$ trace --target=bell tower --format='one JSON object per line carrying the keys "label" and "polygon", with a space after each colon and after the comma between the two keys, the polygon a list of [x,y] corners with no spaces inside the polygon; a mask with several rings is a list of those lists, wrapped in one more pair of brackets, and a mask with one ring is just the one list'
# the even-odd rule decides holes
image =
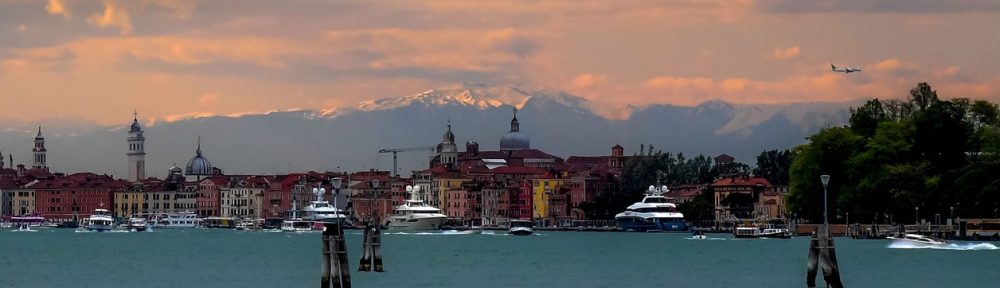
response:
{"label": "bell tower", "polygon": [[47,168],[46,163],[46,154],[47,150],[45,147],[45,140],[41,132],[41,128],[39,125],[37,134],[34,140],[34,146],[32,150],[34,155],[33,164],[32,168],[34,169]]}
{"label": "bell tower", "polygon": [[129,172],[128,180],[137,182],[145,179],[145,164],[144,139],[142,128],[137,119],[137,112],[134,112],[134,119],[132,124],[128,133],[127,141],[129,148],[127,155],[128,158]]}

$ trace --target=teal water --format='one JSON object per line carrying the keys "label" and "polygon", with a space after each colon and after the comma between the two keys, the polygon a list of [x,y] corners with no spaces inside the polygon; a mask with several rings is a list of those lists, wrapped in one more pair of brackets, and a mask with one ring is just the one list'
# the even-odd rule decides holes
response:
{"label": "teal water", "polygon": [[[360,232],[348,230],[347,237],[353,287],[804,287],[808,238],[737,240],[724,235],[709,235],[717,240],[691,240],[684,234],[554,232],[526,237],[498,235],[457,235],[450,233],[387,234],[383,238],[385,273],[362,273],[356,271],[361,241]],[[0,287],[185,287],[318,287],[321,270],[321,242],[319,233],[294,234],[192,229],[188,230],[163,230],[147,233],[75,233],[71,230],[44,229],[34,233],[0,232]],[[959,243],[950,250],[889,248],[888,241],[837,239],[836,244],[844,282],[849,287],[1000,287],[1000,252],[993,244]]]}

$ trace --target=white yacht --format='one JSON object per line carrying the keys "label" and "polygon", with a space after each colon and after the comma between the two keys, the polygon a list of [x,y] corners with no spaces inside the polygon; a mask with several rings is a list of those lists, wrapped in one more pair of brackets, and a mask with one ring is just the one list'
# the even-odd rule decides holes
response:
{"label": "white yacht", "polygon": [[441,213],[439,209],[424,203],[418,196],[420,190],[419,186],[411,186],[407,185],[405,190],[411,194],[411,199],[405,200],[403,204],[394,208],[395,213],[389,219],[388,230],[438,230],[447,218],[447,216]]}
{"label": "white yacht", "polygon": [[510,220],[509,226],[508,233],[512,235],[523,236],[532,235],[533,233],[532,222],[527,220]]}
{"label": "white yacht", "polygon": [[87,230],[100,232],[111,231],[113,227],[114,220],[109,211],[106,209],[99,208],[94,210],[93,214],[87,219],[86,224],[87,222],[86,228]]}
{"label": "white yacht", "polygon": [[194,228],[198,226],[200,221],[195,212],[187,211],[178,212],[162,214],[156,219],[156,228]]}
{"label": "white yacht", "polygon": [[941,239],[923,235],[915,234],[904,234],[900,235],[896,235],[889,236],[885,238],[888,239],[893,240],[894,243],[905,244],[913,245],[919,247],[924,247],[943,246],[949,243],[945,240]]}
{"label": "white yacht", "polygon": [[313,192],[317,199],[313,201],[308,206],[303,209],[305,215],[301,218],[304,220],[309,220],[315,222],[313,227],[317,227],[321,231],[323,223],[345,223],[347,218],[343,211],[323,199],[326,190],[323,188],[318,189],[314,187]]}
{"label": "white yacht", "polygon": [[666,186],[658,187],[650,186],[644,197],[641,201],[628,206],[626,211],[618,214],[615,217],[616,222],[620,229],[627,231],[647,232],[650,231],[686,231],[687,229],[683,214],[677,211],[675,203],[668,203],[667,199],[664,195],[668,190]]}

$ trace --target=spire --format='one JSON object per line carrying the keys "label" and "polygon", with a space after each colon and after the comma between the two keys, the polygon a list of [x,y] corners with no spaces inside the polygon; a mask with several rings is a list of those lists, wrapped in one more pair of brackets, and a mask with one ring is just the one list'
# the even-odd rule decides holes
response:
{"label": "spire", "polygon": [[42,138],[41,126],[38,126],[38,132],[36,136],[36,138]]}
{"label": "spire", "polygon": [[201,150],[200,139],[200,134],[198,137],[197,143],[197,147],[196,154],[197,156],[201,156],[202,152]]}
{"label": "spire", "polygon": [[519,131],[519,123],[517,117],[517,112],[518,110],[515,106],[513,109],[513,118],[511,121],[511,132],[515,132]]}
{"label": "spire", "polygon": [[137,122],[137,110],[134,110],[134,122]]}

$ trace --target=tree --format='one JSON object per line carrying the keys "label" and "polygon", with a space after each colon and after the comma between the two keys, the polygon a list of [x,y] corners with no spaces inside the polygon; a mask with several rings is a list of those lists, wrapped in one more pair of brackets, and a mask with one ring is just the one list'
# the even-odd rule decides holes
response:
{"label": "tree", "polygon": [[791,155],[792,157],[791,151],[787,150],[777,151],[779,150],[771,150],[769,151],[765,151],[758,155],[756,166],[753,170],[754,175],[767,179],[771,184],[778,185],[788,185],[789,170],[792,162]]}
{"label": "tree", "polygon": [[838,207],[835,201],[843,190],[850,188],[849,183],[853,183],[853,179],[849,179],[845,159],[850,159],[859,153],[863,149],[865,142],[863,137],[853,133],[850,129],[841,127],[825,128],[809,138],[811,143],[796,147],[792,153],[792,163],[790,171],[790,189],[788,199],[788,206],[790,211],[808,220],[822,222],[823,187],[820,181],[820,175],[825,174],[831,175],[832,179],[829,188],[830,211],[835,211]]}
{"label": "tree", "polygon": [[881,101],[877,99],[871,99],[859,108],[851,108],[851,115],[849,121],[852,131],[858,134],[866,137],[870,137],[874,135],[879,123],[885,121],[888,117]]}
{"label": "tree", "polygon": [[925,82],[921,82],[915,87],[910,90],[910,96],[909,100],[910,102],[916,110],[918,112],[922,111],[930,107],[936,103],[940,101],[937,95],[936,91],[933,90],[929,84]]}

